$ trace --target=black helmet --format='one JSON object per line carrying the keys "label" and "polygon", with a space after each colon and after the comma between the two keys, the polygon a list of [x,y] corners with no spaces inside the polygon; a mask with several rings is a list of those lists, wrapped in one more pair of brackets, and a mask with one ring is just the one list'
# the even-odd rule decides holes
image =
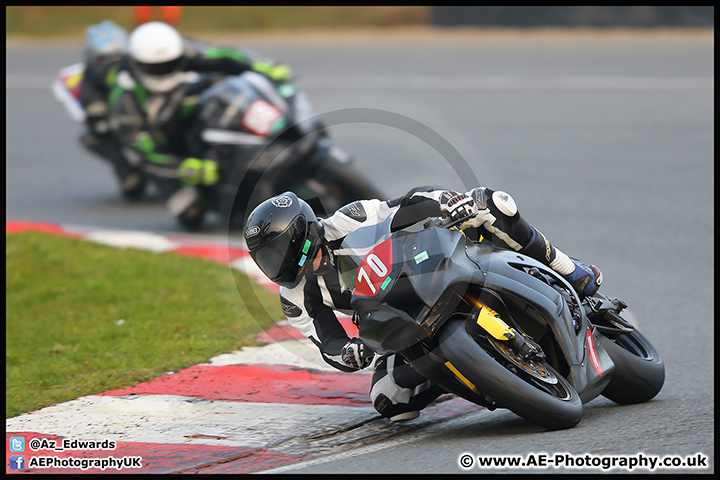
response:
{"label": "black helmet", "polygon": [[320,247],[323,236],[323,227],[310,206],[290,191],[261,202],[250,214],[245,227],[244,236],[251,257],[267,277],[276,284],[292,289],[300,282],[302,269],[306,262],[313,260]]}

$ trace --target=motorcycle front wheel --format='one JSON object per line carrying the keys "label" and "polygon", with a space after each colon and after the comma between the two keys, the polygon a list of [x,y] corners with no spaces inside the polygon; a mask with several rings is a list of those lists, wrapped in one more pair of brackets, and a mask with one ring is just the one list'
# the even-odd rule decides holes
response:
{"label": "motorcycle front wheel", "polygon": [[499,407],[506,408],[526,419],[550,430],[564,429],[573,427],[579,423],[583,414],[583,407],[579,395],[565,378],[545,363],[519,361],[502,352],[490,341],[472,336],[468,330],[469,324],[460,319],[450,319],[443,327],[439,334],[439,348],[450,364],[448,368],[461,375],[464,383],[470,388],[478,390],[496,402]]}

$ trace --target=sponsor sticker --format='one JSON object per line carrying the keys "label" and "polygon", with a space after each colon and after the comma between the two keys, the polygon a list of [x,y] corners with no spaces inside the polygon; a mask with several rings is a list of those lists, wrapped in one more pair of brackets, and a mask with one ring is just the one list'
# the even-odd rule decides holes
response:
{"label": "sponsor sticker", "polygon": [[428,259],[429,257],[427,251],[424,251],[414,256],[414,261],[415,259],[416,264],[418,264]]}

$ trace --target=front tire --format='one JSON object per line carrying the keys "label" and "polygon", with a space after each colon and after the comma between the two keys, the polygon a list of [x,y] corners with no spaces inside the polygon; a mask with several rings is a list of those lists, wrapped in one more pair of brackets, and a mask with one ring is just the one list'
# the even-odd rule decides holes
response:
{"label": "front tire", "polygon": [[578,424],[583,416],[583,406],[578,394],[569,382],[547,364],[538,365],[549,375],[545,381],[518,368],[497,351],[489,342],[483,346],[468,332],[466,323],[461,320],[449,320],[439,335],[440,349],[453,366],[468,380],[486,395],[492,398],[501,407],[506,408],[526,419],[551,430],[570,428]]}
{"label": "front tire", "polygon": [[176,220],[183,229],[189,232],[198,232],[203,226],[206,214],[207,213],[205,209],[199,205],[195,204],[176,216]]}
{"label": "front tire", "polygon": [[147,183],[146,179],[138,173],[132,173],[123,179],[119,179],[120,183],[120,190],[123,197],[129,201],[137,201],[143,198],[145,195]]}

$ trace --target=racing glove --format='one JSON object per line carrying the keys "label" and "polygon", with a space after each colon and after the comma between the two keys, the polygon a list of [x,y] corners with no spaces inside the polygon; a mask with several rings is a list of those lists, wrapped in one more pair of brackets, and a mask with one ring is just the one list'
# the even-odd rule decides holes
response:
{"label": "racing glove", "polygon": [[187,158],[181,162],[178,168],[178,177],[185,183],[191,185],[203,185],[208,186],[216,184],[219,180],[218,165],[216,161],[208,159]]}
{"label": "racing glove", "polygon": [[288,80],[291,75],[290,67],[285,64],[271,64],[267,62],[258,61],[252,64],[252,69],[257,72],[261,73],[265,75],[275,82],[280,82]]}
{"label": "racing glove", "polygon": [[368,347],[359,338],[353,338],[341,349],[341,358],[344,363],[354,368],[363,369],[370,365],[374,357],[374,352]]}
{"label": "racing glove", "polygon": [[451,217],[453,221],[461,219],[477,213],[473,199],[465,194],[450,190],[445,190],[440,196],[440,208],[447,216]]}

